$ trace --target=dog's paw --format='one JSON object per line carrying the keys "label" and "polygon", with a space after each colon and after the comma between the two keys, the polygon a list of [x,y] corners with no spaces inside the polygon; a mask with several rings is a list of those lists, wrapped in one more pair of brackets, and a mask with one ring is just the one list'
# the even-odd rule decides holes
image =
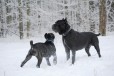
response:
{"label": "dog's paw", "polygon": [[57,61],[53,61],[53,64],[56,65],[57,63]]}
{"label": "dog's paw", "polygon": [[36,65],[37,68],[40,68],[40,66]]}

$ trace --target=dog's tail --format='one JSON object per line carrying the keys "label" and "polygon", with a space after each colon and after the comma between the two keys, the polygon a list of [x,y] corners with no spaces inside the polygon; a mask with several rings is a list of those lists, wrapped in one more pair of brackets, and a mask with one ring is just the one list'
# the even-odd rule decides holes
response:
{"label": "dog's tail", "polygon": [[33,41],[31,39],[30,44],[32,48],[33,45]]}
{"label": "dog's tail", "polygon": [[102,34],[98,33],[100,34],[96,34],[96,36],[100,36]]}

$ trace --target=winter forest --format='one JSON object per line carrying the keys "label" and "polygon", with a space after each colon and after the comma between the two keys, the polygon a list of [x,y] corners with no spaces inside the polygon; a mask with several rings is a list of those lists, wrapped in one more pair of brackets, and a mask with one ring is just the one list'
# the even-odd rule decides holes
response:
{"label": "winter forest", "polygon": [[[114,0],[0,0],[0,76],[114,76]],[[56,27],[56,30],[52,30],[52,25],[58,20],[62,20],[63,18],[68,21],[69,27],[68,31],[61,35],[55,32],[62,30],[58,27]],[[90,35],[84,34],[82,37],[80,33],[78,34],[80,35],[75,35],[76,31],[73,34],[68,32],[73,29],[79,32],[91,32],[95,33],[94,37]],[[67,46],[73,45],[75,44],[78,45],[73,47],[84,47],[84,49],[78,49],[72,50]],[[34,44],[40,43],[40,41],[42,45],[36,49],[35,50],[38,50],[38,54],[33,48],[37,46]],[[34,57],[38,55],[40,56],[44,54],[46,53],[48,57],[44,57],[39,59],[36,57]],[[50,50],[54,50],[54,55],[49,58],[51,59],[48,58],[49,56]],[[46,33],[51,33],[51,34],[48,38],[52,37],[51,40],[46,37]],[[55,65],[53,64],[54,60],[54,56],[55,57],[57,64]],[[41,63],[40,68],[38,68],[38,59]],[[91,41],[91,43],[87,41],[85,45],[85,41],[86,40]],[[101,56],[98,56],[99,51],[101,54]],[[75,62],[76,63],[72,64],[73,60],[73,58]],[[96,47],[93,43],[97,44]],[[55,36],[55,37],[52,35],[52,32]],[[65,36],[65,35],[69,33],[69,35]],[[83,46],[80,45],[82,42]],[[66,46],[68,48],[65,48],[65,44]],[[90,53],[92,55],[89,55],[89,51]],[[78,41],[79,42],[74,42],[74,41]],[[30,56],[33,55],[34,53],[34,56]],[[69,43],[69,45],[66,44]],[[60,26],[63,27],[65,26]],[[63,28],[66,29],[68,28]],[[100,33],[101,35],[98,34]],[[61,37],[64,36],[63,38]],[[66,37],[66,42],[65,40]],[[87,46],[88,43],[88,48]],[[89,46],[92,45],[94,46]],[[68,59],[69,56],[69,61]],[[50,64],[49,62],[50,59]],[[25,65],[23,64],[26,63]]]}
{"label": "winter forest", "polygon": [[[4,0],[0,0],[0,37],[5,37],[14,36],[14,35],[19,37],[20,39],[32,37],[36,37],[40,34],[44,32],[53,32],[51,28],[52,24],[56,21],[63,18],[67,18],[68,21],[71,27],[77,31],[90,31],[96,33],[98,33],[101,25],[103,21],[100,21],[100,17],[105,17],[105,24],[103,24],[104,28],[106,32],[106,36],[109,32],[114,32],[114,0]],[[100,3],[102,6],[102,1],[104,1],[105,5],[104,3],[105,11],[103,12],[107,15],[102,15],[100,16],[100,10],[102,10],[102,8],[100,8]]]}

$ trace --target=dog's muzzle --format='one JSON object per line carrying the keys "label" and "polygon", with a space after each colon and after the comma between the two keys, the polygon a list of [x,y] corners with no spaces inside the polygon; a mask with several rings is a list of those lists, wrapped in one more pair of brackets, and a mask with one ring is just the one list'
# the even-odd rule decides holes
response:
{"label": "dog's muzzle", "polygon": [[57,31],[58,33],[57,28],[55,24],[53,25],[52,26],[52,30],[57,33]]}

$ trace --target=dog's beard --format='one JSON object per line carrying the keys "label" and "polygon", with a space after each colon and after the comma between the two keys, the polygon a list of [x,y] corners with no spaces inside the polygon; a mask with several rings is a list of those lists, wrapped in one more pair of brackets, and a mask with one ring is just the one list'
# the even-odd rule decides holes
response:
{"label": "dog's beard", "polygon": [[61,31],[60,33],[59,31],[59,35],[62,35]]}
{"label": "dog's beard", "polygon": [[57,32],[61,35],[65,32],[61,30],[62,31]]}
{"label": "dog's beard", "polygon": [[[52,28],[55,33],[59,33],[59,35],[62,35],[64,33],[64,29],[59,27],[59,25],[55,24],[52,26]],[[62,26],[61,24],[60,26]]]}
{"label": "dog's beard", "polygon": [[53,29],[53,30],[55,33],[59,33],[61,36],[62,32],[62,31],[57,29]]}

